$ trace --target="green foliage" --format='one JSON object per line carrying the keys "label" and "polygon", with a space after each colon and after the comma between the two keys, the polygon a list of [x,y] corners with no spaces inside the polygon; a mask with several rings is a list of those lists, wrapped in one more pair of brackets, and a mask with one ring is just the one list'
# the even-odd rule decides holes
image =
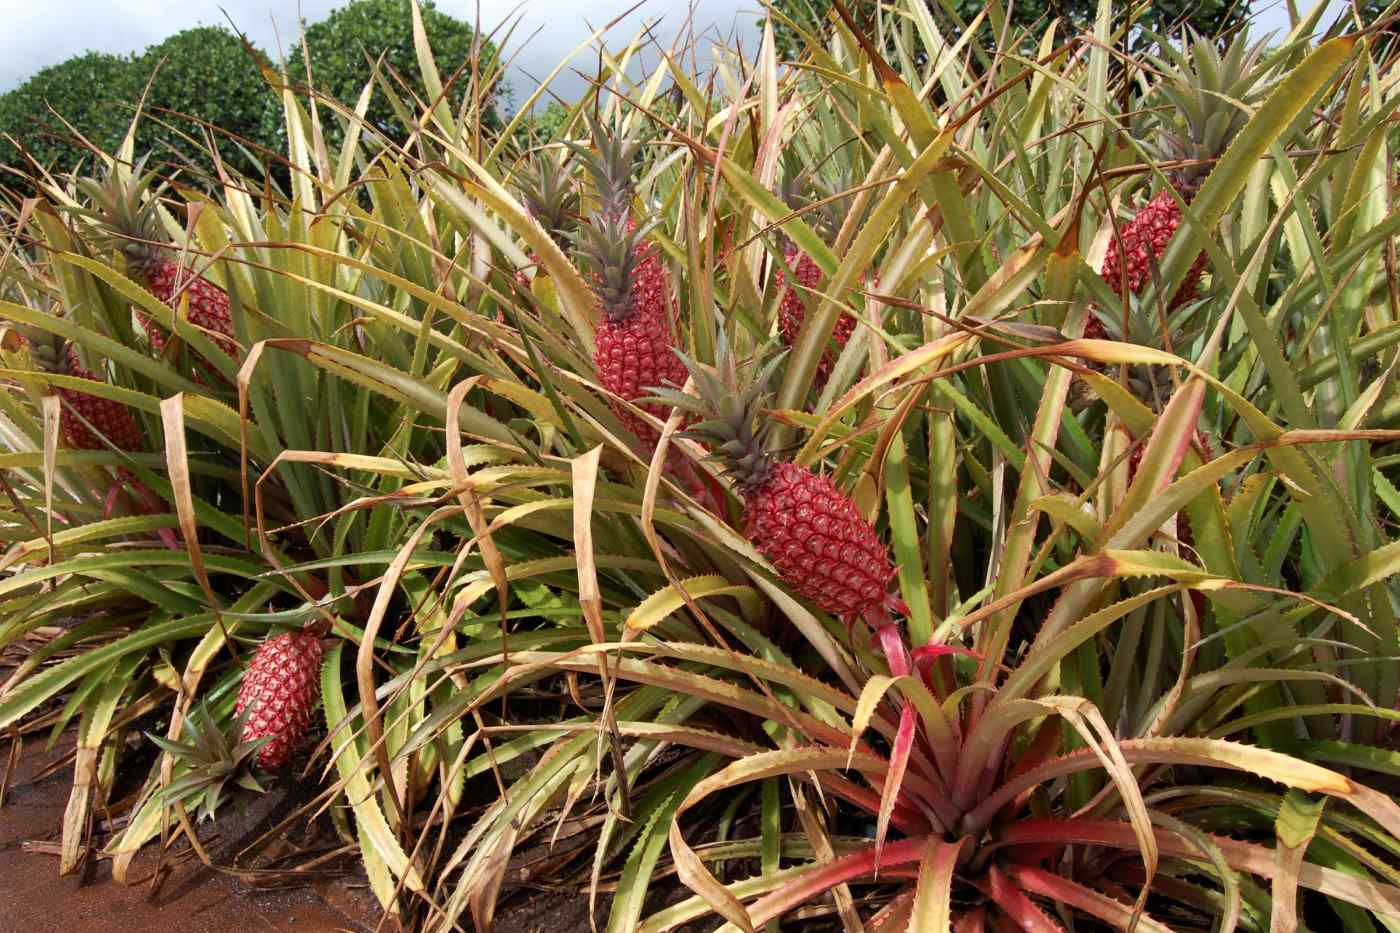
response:
{"label": "green foliage", "polygon": [[[1147,4],[1137,22],[1155,31],[1170,31],[1186,25],[1206,35],[1218,35],[1245,22],[1249,17],[1250,0],[1165,0]],[[1096,0],[1030,0],[1011,5],[1011,27],[1030,31],[1032,37],[1038,36],[1054,18],[1060,18],[1059,35],[1092,28],[1098,7]],[[781,16],[771,17],[779,53],[788,58],[800,56],[804,44],[801,35],[785,22],[782,17],[796,21],[804,30],[813,31],[836,16],[830,0],[773,0],[771,5]],[[987,6],[980,0],[926,0],[925,5],[948,42],[956,41],[965,26]],[[861,26],[871,33],[879,2],[875,0],[847,0],[845,5]],[[982,32],[987,45],[995,44],[995,35],[985,23]],[[905,17],[887,19],[887,23],[908,22]]]}
{"label": "green foliage", "polygon": [[[0,96],[0,162],[13,167],[26,167],[16,141],[36,164],[66,170],[87,154],[74,142],[72,134],[65,121],[105,152],[115,148],[130,121],[129,103],[140,90],[129,57],[90,52],[43,69],[14,90]],[[17,179],[8,176],[3,183],[13,184]]]}
{"label": "green foliage", "polygon": [[277,106],[277,99],[262,77],[257,61],[237,35],[218,25],[187,29],[148,49],[131,64],[138,80],[156,74],[146,103],[151,116],[142,122],[138,136],[138,149],[155,152],[157,158],[208,167],[206,125],[225,159],[230,159],[241,172],[253,168],[243,154],[242,146],[277,147],[277,137],[263,133],[267,109]]}
{"label": "green foliage", "polygon": [[[208,126],[223,156],[244,172],[252,167],[234,140],[239,137],[260,146],[276,145],[276,137],[263,136],[264,113],[277,103],[240,39],[225,27],[209,26],[184,30],[132,57],[87,53],[41,71],[23,85],[0,98],[0,131],[19,140],[35,161],[56,171],[67,171],[92,154],[74,137],[75,132],[105,152],[114,150],[126,132],[138,100],[154,74],[146,100],[148,117],[141,122],[137,143],[139,150],[153,152],[156,159],[180,166],[198,165],[210,170],[204,126]],[[7,140],[0,143],[0,161],[19,166],[20,152]]]}
{"label": "green foliage", "polygon": [[[380,61],[380,78],[409,103],[411,113],[433,102],[421,78],[410,16],[410,0],[352,0],[329,14],[326,19],[306,26],[304,42],[293,47],[287,63],[288,80],[295,86],[305,85],[308,48],[312,81],[317,91],[353,108],[372,73],[372,63]],[[465,22],[441,11],[429,0],[420,4],[424,29],[443,83],[452,82],[445,97],[455,113],[470,90],[471,68],[465,68],[475,53],[483,66],[495,59],[495,46],[485,41],[476,49],[474,30]],[[402,140],[408,132],[381,85],[376,87],[367,114],[367,123],[392,139]],[[336,145],[342,137],[339,118],[325,122],[328,142]],[[488,123],[496,123],[488,92]],[[280,121],[280,114],[274,111],[268,116],[273,123]]]}
{"label": "green foliage", "polygon": [[[1396,60],[1342,27],[1253,62],[1245,123],[1169,222],[1161,201],[1181,194],[1151,144],[1184,122],[1153,68],[1119,68],[1117,52],[1082,35],[1035,71],[1014,64],[1023,47],[922,60],[907,31],[862,46],[829,32],[813,69],[729,56],[715,82],[627,46],[601,53],[600,123],[642,137],[628,212],[674,326],[634,334],[711,367],[732,349],[737,382],[774,362],[768,453],[829,482],[777,516],[814,569],[852,562],[829,517],[872,536],[898,566],[857,617],[844,613],[747,523],[763,489],[737,490],[707,455],[705,429],[656,419],[690,436],[634,435],[623,416],[652,417],[601,384],[596,287],[577,250],[522,203],[523,168],[556,169],[589,224],[589,122],[524,162],[512,140],[488,139],[465,160],[460,143],[478,128],[453,102],[407,152],[352,136],[343,148],[314,146],[306,97],[283,96],[292,199],[254,175],[186,213],[169,189],[171,253],[227,292],[238,352],[226,357],[177,300],[164,305],[81,213],[79,192],[50,190],[56,210],[0,211],[0,731],[33,740],[74,727],[78,765],[61,832],[60,872],[102,845],[119,880],[177,818],[172,801],[216,786],[182,761],[232,720],[244,649],[268,630],[320,619],[332,628],[320,680],[326,729],[300,778],[341,839],[354,840],[370,889],[405,929],[507,929],[515,879],[542,877],[572,896],[595,882],[609,930],[764,929],[780,920],[867,929],[1211,929],[1380,928],[1400,905],[1395,696],[1400,688],[1400,406],[1393,194]],[[128,406],[144,430],[142,450],[52,448],[55,401],[66,415],[89,394]],[[1165,242],[1133,253],[1150,273],[1136,292],[1104,278],[1106,250],[1149,222]],[[71,343],[93,379],[39,370],[12,330],[41,329]],[[770,347],[795,294],[803,322],[782,355]],[[138,336],[138,313],[172,335],[159,354]],[[1199,253],[1206,256],[1196,298],[1172,311]],[[858,323],[821,379],[817,370],[845,319]],[[951,103],[938,120],[914,90],[934,83]],[[421,118],[420,105],[386,81],[375,94]],[[924,0],[885,0],[888,15],[914,21]],[[124,819],[95,820],[119,786]],[[558,132],[547,107],[530,142]],[[813,183],[784,201],[791,175]]]}

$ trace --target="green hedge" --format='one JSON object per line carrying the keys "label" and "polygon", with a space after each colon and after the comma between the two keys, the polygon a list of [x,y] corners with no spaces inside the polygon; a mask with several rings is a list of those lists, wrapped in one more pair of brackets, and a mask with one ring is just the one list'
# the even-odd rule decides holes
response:
{"label": "green hedge", "polygon": [[[59,112],[82,134],[99,147],[110,149],[121,137],[131,117],[128,103],[138,91],[130,58],[90,52],[43,69],[15,90],[0,96],[0,162],[12,166],[23,165],[21,154],[10,137],[18,140],[30,157],[42,165],[70,168],[84,153],[72,140],[72,133],[53,111]],[[11,174],[2,183],[13,184],[15,180]]]}
{"label": "green hedge", "polygon": [[156,159],[187,158],[196,165],[209,166],[203,123],[211,124],[222,155],[242,171],[250,168],[243,150],[250,145],[276,149],[278,138],[265,132],[265,111],[279,105],[275,94],[263,79],[258,64],[239,38],[223,27],[202,27],[185,30],[148,49],[132,63],[137,76],[157,75],[148,98],[148,117],[144,118],[138,134],[138,150],[155,152]]}
{"label": "green hedge", "polygon": [[[254,55],[262,55],[223,26],[207,26],[182,31],[137,55],[121,56],[90,52],[40,71],[22,85],[0,97],[0,164],[24,170],[28,164],[9,137],[14,137],[37,163],[65,172],[91,157],[74,136],[73,130],[108,153],[119,145],[132,117],[135,104],[153,71],[156,75],[138,137],[138,151],[152,151],[154,160],[182,165],[209,165],[204,124],[219,128],[214,133],[222,156],[239,171],[251,169],[247,152],[265,148],[278,155],[286,151],[281,101],[263,79]],[[385,63],[406,80],[420,98],[425,97],[414,48],[408,0],[354,0],[304,29],[317,90],[353,105],[371,72],[365,53],[375,60],[384,52]],[[422,3],[426,31],[444,81],[471,56],[474,32],[469,25]],[[368,115],[375,126],[399,139],[405,132],[381,88],[377,88]],[[302,46],[295,47],[287,64],[293,85],[303,84],[306,72]],[[333,146],[342,138],[339,120],[326,119],[326,135]],[[0,184],[28,188],[14,172],[5,172]],[[467,82],[460,79],[449,99],[458,107]],[[496,54],[489,42],[480,53],[485,61]]]}
{"label": "green hedge", "polygon": [[[409,0],[352,0],[321,21],[305,27],[305,46],[293,46],[286,71],[293,86],[305,84],[305,48],[309,48],[312,75],[317,91],[353,107],[372,73],[370,63],[383,57],[382,72],[401,99],[407,93],[390,74],[404,80],[418,99],[427,103],[429,96],[423,85],[413,40]],[[442,80],[446,82],[472,57],[474,34],[470,25],[438,10],[430,0],[420,3],[426,33]],[[375,88],[367,115],[369,125],[397,140],[408,133],[381,87]],[[448,91],[448,103],[457,110],[471,78],[463,73]],[[340,119],[326,121],[327,144],[336,145],[343,138]],[[268,111],[268,133],[284,133],[280,111]],[[484,42],[479,56],[483,63],[496,55],[495,46]],[[418,105],[409,102],[409,111],[418,112]],[[488,114],[488,122],[496,123],[494,112]]]}

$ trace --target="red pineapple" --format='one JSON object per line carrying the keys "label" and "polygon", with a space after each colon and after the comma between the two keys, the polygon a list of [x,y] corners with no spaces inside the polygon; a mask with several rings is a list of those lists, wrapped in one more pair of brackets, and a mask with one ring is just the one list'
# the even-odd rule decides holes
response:
{"label": "red pineapple", "polygon": [[[640,227],[632,212],[634,167],[639,150],[636,142],[606,132],[598,123],[591,123],[596,153],[578,147],[574,149],[595,181],[601,205],[581,232],[583,249],[593,268],[593,292],[603,316],[596,330],[594,360],[602,386],[617,398],[634,401],[651,396],[654,387],[685,384],[686,371],[676,354],[672,328],[673,304],[668,276],[659,249],[644,240],[650,225]],[[660,432],[627,406],[615,400],[610,403],[621,421],[648,447],[654,446]],[[665,405],[639,404],[641,409],[663,420],[670,413]]]}
{"label": "red pineapple", "polygon": [[[1151,267],[1159,262],[1182,220],[1181,208],[1172,192],[1164,189],[1144,207],[1110,240],[1101,271],[1103,279],[1124,298],[1129,294],[1139,294],[1152,277]],[[1199,284],[1207,263],[1207,255],[1200,252],[1168,307],[1170,312],[1196,299],[1199,294]],[[1102,338],[1102,334],[1089,334],[1096,323],[1100,332],[1104,326],[1094,318],[1086,328],[1086,335]]]}
{"label": "red pineapple", "polygon": [[853,501],[826,476],[814,473],[788,461],[770,463],[765,475],[743,484],[745,533],[775,565],[783,579],[801,596],[842,619],[860,618],[870,610],[885,603],[894,568],[886,548],[869,522],[860,514]]}
{"label": "red pineapple", "polygon": [[[779,328],[784,344],[791,347],[796,343],[806,316],[808,296],[795,288],[786,288],[786,271],[780,267],[775,272],[776,287],[782,291],[779,307]],[[835,364],[839,349],[844,347],[854,330],[856,322],[852,316],[842,314],[832,332],[831,339],[818,364],[815,385],[820,386],[826,382]],[[815,288],[822,278],[821,269],[809,254],[792,247],[785,252],[785,264],[791,268],[797,284],[808,289]]]}
{"label": "red pineapple", "polygon": [[850,497],[829,478],[786,461],[775,461],[765,450],[767,422],[753,429],[765,388],[779,361],[773,360],[748,388],[740,388],[734,357],[721,334],[717,355],[717,373],[686,360],[686,364],[700,394],[700,399],[673,391],[659,393],[667,402],[706,418],[687,432],[690,437],[713,445],[715,456],[725,461],[742,497],[744,533],[775,566],[784,581],[794,592],[848,622],[860,618],[875,619],[897,600],[887,592],[895,570],[888,551],[872,525],[861,514]]}
{"label": "red pineapple", "polygon": [[259,750],[257,761],[264,769],[275,770],[287,765],[307,731],[319,696],[319,678],[323,649],[318,630],[312,629],[283,633],[264,640],[257,648],[245,674],[236,703],[236,713],[240,715],[247,709],[252,709],[243,727],[242,740],[246,742],[271,737]]}
{"label": "red pineapple", "polygon": [[[155,171],[144,173],[145,157],[134,164],[130,182],[123,181],[114,163],[104,180],[82,179],[78,186],[90,199],[91,207],[82,212],[99,224],[102,240],[125,256],[129,274],[148,289],[159,300],[177,312],[184,296],[188,297],[188,321],[209,334],[219,348],[232,357],[238,350],[227,294],[222,288],[184,268],[172,258],[177,250],[168,241],[157,215],[160,187],[152,188],[157,178]],[[167,340],[165,332],[145,314],[137,314],[154,350],[161,352]]]}
{"label": "red pineapple", "polygon": [[[53,390],[63,403],[60,418],[60,437],[65,447],[78,450],[106,450],[109,444],[123,451],[138,451],[144,449],[144,436],[131,410],[121,403],[73,388],[62,387]],[[25,328],[22,335],[27,343],[34,363],[47,372],[97,382],[96,376],[81,363],[74,348],[62,337],[36,328]]]}
{"label": "red pineapple", "polygon": [[[1152,277],[1152,266],[1159,262],[1182,222],[1181,200],[1191,204],[1212,162],[1222,154],[1250,116],[1248,105],[1260,98],[1258,63],[1264,47],[1263,41],[1251,47],[1243,33],[1228,46],[1223,55],[1207,40],[1189,33],[1182,52],[1164,46],[1163,59],[1155,62],[1163,78],[1157,89],[1168,101],[1167,111],[1184,117],[1183,129],[1163,128],[1153,146],[1158,157],[1178,164],[1167,175],[1172,189],[1159,192],[1111,239],[1100,274],[1121,297],[1140,293]],[[1196,298],[1207,260],[1204,252],[1197,256],[1167,310],[1172,311]]]}

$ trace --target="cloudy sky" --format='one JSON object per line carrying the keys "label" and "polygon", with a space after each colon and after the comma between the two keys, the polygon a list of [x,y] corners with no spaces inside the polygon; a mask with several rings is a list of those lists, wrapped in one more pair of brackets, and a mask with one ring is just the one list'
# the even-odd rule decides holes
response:
{"label": "cloudy sky", "polygon": [[[298,13],[310,22],[319,19],[344,0],[57,0],[0,0],[0,92],[14,87],[38,69],[88,50],[116,53],[137,52],[186,27],[230,22],[275,56],[296,38]],[[543,78],[559,60],[592,31],[629,9],[637,0],[479,0],[437,0],[438,8],[469,21],[476,19],[478,6],[485,31],[510,18],[521,17],[511,47],[520,50],[523,37],[533,36],[516,57],[511,83],[520,101],[537,86],[529,77]],[[759,0],[693,0],[696,33],[718,38],[738,36],[749,49],[755,45]],[[692,0],[647,0],[608,35],[612,45],[629,38],[644,20],[659,20],[658,39],[667,44],[686,21]],[[1255,0],[1259,25],[1268,31],[1286,29],[1285,0]],[[554,86],[564,99],[573,99],[584,86],[580,79],[562,76]],[[1331,7],[1341,8],[1345,0],[1327,0]],[[588,57],[579,58],[580,67],[588,67]]]}
{"label": "cloudy sky", "polygon": [[[231,23],[274,57],[296,41],[298,13],[310,23],[322,18],[345,0],[51,0],[0,0],[0,92],[13,88],[37,70],[88,50],[116,53],[137,52],[187,27]],[[487,33],[502,22],[520,17],[507,51],[518,51],[511,80],[517,100],[522,100],[538,86],[528,75],[541,79],[573,48],[597,28],[625,13],[638,0],[479,0],[480,22]],[[738,35],[750,49],[756,40],[760,6],[756,0],[696,0],[695,33],[717,39]],[[637,11],[628,16],[607,35],[611,45],[627,41],[645,21],[659,21],[657,38],[667,45],[687,20],[691,0],[645,0]],[[477,20],[478,0],[437,0],[436,8],[468,21]],[[553,86],[566,99],[577,96],[584,86],[580,79],[561,76]],[[579,67],[590,68],[588,57],[579,57]]]}

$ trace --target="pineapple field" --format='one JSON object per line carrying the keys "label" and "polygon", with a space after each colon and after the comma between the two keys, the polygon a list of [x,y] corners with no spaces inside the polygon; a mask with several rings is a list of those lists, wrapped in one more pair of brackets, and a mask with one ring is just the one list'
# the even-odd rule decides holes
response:
{"label": "pineapple field", "polygon": [[[137,146],[139,127],[170,115],[137,104],[124,142],[68,168],[32,160],[0,178],[0,705],[0,813],[24,805],[16,762],[56,746],[67,799],[44,856],[55,880],[101,867],[115,885],[144,883],[178,861],[289,885],[337,873],[372,893],[379,930],[519,930],[522,903],[555,904],[555,930],[1188,931],[1400,930],[1400,197],[1400,52],[1392,10],[1290,5],[1290,29],[1154,30],[1106,0],[1089,22],[911,0],[767,8],[758,45],[595,33],[585,43],[588,90],[548,122],[531,118],[565,61],[505,117],[493,105],[518,36],[491,34],[501,53],[441,68],[413,0],[414,81],[368,57],[359,97],[341,101],[266,63],[261,74],[281,102],[286,150],[243,145],[203,126],[203,162]],[[235,848],[217,844],[221,829],[270,798],[287,802]],[[292,853],[272,844],[295,828],[322,841]],[[366,116],[387,103],[406,134]]]}

